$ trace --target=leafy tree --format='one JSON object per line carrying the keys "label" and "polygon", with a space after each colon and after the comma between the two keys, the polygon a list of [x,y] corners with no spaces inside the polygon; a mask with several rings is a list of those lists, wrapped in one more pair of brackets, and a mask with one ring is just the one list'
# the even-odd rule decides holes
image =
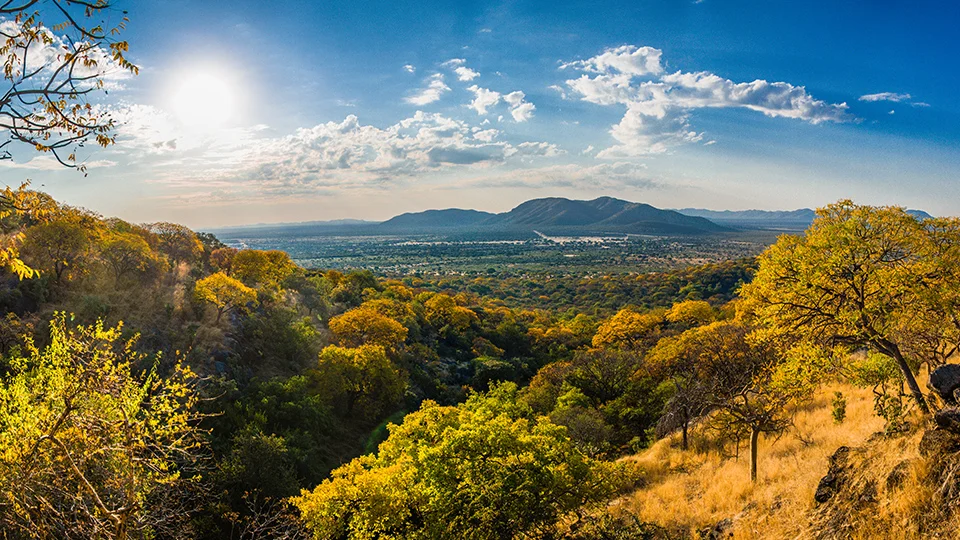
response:
{"label": "leafy tree", "polygon": [[[832,344],[867,346],[894,359],[921,410],[929,410],[903,348],[911,341],[909,333],[919,327],[909,322],[920,320],[925,327],[931,322],[924,312],[938,303],[930,299],[942,298],[943,289],[952,290],[956,285],[934,272],[924,272],[935,256],[927,229],[919,221],[901,208],[858,206],[847,200],[817,210],[817,218],[803,236],[783,236],[761,256],[755,280],[743,288],[742,295],[753,304],[760,321],[775,333],[808,337]],[[946,319],[936,321],[936,326],[950,323]]]}
{"label": "leafy tree", "polygon": [[442,407],[428,401],[416,412],[408,415],[400,426],[391,425],[389,438],[381,444],[377,454],[360,457],[334,471],[332,478],[294,500],[315,538],[440,538],[493,539],[546,536],[566,516],[602,505],[623,486],[626,476],[625,465],[596,461],[584,455],[568,437],[565,428],[532,416],[530,409],[517,402],[517,387],[507,382],[484,394],[475,394],[458,407]]}
{"label": "leafy tree", "polygon": [[51,322],[50,344],[42,350],[30,345],[28,356],[11,360],[12,371],[0,381],[0,528],[13,536],[70,538],[87,537],[116,538],[151,537],[182,517],[182,509],[163,506],[160,501],[178,499],[168,495],[184,483],[197,454],[199,440],[195,424],[193,376],[189,369],[176,364],[162,378],[153,368],[138,376],[133,368],[147,358],[133,352],[134,342],[121,342],[121,327],[106,329],[101,324],[69,330],[62,314]]}
{"label": "leafy tree", "polygon": [[745,430],[750,435],[750,473],[752,481],[756,481],[759,435],[764,434],[777,434],[789,427],[791,420],[791,407],[810,397],[817,386],[826,367],[823,354],[817,348],[797,346],[782,357],[774,346],[751,335],[752,329],[737,322],[718,322],[690,330],[683,335],[682,344],[688,350],[687,354],[695,356],[693,363],[698,366],[698,374],[710,387],[702,393],[706,396],[706,408],[718,411],[710,419],[712,424],[723,433],[738,434]]}
{"label": "leafy tree", "polygon": [[285,279],[295,272],[297,268],[287,253],[277,250],[264,251],[247,249],[237,252],[233,257],[231,265],[232,275],[250,286],[256,286],[271,290],[277,290]]}
{"label": "leafy tree", "polygon": [[346,416],[358,415],[366,419],[377,419],[400,402],[406,387],[405,375],[396,368],[386,355],[383,347],[375,345],[362,345],[356,348],[347,348],[335,346],[328,346],[319,354],[318,381],[331,403]]}
{"label": "leafy tree", "polygon": [[645,349],[656,343],[659,337],[659,330],[664,321],[663,315],[659,312],[653,312],[641,314],[625,309],[619,312],[599,327],[592,343],[595,348]]}
{"label": "leafy tree", "polygon": [[82,262],[87,258],[92,243],[87,229],[75,221],[62,219],[57,219],[28,228],[24,235],[23,252],[28,261],[35,267],[52,274],[57,285],[65,277],[74,278],[83,272]]}
{"label": "leafy tree", "polygon": [[105,261],[112,272],[116,281],[121,281],[124,277],[139,273],[144,274],[161,267],[161,261],[144,238],[140,235],[130,232],[121,232],[109,231],[105,236],[100,245],[100,257]]}
{"label": "leafy tree", "polygon": [[424,302],[426,321],[442,334],[460,332],[466,330],[473,323],[477,321],[477,315],[469,309],[458,305],[452,297],[444,294],[435,294]]}
{"label": "leafy tree", "polygon": [[348,347],[358,347],[364,345],[373,345],[381,347],[390,352],[396,351],[403,343],[409,330],[398,322],[368,307],[360,306],[331,319],[328,325],[337,342]]}
{"label": "leafy tree", "polygon": [[697,326],[711,322],[716,316],[714,309],[710,304],[704,301],[696,300],[689,300],[674,304],[666,313],[664,318],[671,323],[680,324],[688,326]]}
{"label": "leafy tree", "polygon": [[255,304],[257,300],[256,291],[246,286],[241,282],[221,272],[218,272],[196,282],[194,293],[198,300],[212,304],[217,310],[216,320],[218,324],[223,314],[231,310],[242,309],[249,304]]}
{"label": "leafy tree", "polygon": [[151,233],[155,234],[158,242],[158,249],[168,257],[173,264],[174,268],[180,263],[195,264],[203,252],[203,246],[195,233],[185,226],[173,223],[163,222],[157,222],[146,226]]}
{"label": "leafy tree", "polygon": [[210,264],[214,270],[221,271],[229,275],[231,274],[233,260],[238,252],[237,248],[223,247],[212,251],[210,255]]}

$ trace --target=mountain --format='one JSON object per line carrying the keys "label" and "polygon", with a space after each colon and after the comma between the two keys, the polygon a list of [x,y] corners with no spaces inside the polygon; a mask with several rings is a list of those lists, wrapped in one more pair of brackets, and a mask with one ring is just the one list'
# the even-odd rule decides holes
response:
{"label": "mountain", "polygon": [[[756,210],[734,211],[725,210],[719,211],[691,208],[684,208],[676,211],[687,216],[701,217],[722,225],[739,228],[802,230],[807,228],[813,221],[816,215],[814,210],[806,208],[790,211],[772,211]],[[922,220],[932,218],[930,214],[921,210],[915,210],[907,209],[908,213]]]}
{"label": "mountain", "polygon": [[702,217],[687,216],[671,210],[662,210],[646,204],[630,202],[609,197],[603,197],[589,201],[554,198],[535,199],[523,203],[508,212],[497,214],[469,210],[451,209],[402,214],[379,225],[378,229],[384,232],[402,232],[431,230],[512,231],[529,231],[538,230],[550,232],[579,233],[617,233],[656,234],[673,233],[698,234],[721,231],[726,229]]}
{"label": "mountain", "polygon": [[436,228],[460,228],[474,226],[496,215],[495,214],[474,210],[452,209],[428,210],[423,212],[405,213],[394,217],[380,224],[380,228],[385,229]]}

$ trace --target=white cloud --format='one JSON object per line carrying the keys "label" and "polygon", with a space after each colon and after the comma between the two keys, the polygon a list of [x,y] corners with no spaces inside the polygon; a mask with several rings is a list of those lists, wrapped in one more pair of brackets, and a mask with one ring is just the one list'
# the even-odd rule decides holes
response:
{"label": "white cloud", "polygon": [[466,89],[474,93],[475,97],[468,107],[476,111],[480,115],[486,115],[489,108],[498,104],[501,99],[501,94],[495,91],[473,85]]}
{"label": "white cloud", "polygon": [[454,68],[465,65],[466,60],[462,58],[454,58],[442,63],[440,66],[453,69]]}
{"label": "white cloud", "polygon": [[526,101],[524,92],[520,91],[515,91],[503,96],[504,101],[510,105],[510,113],[516,122],[524,122],[533,117],[533,113],[536,108],[533,104]]}
{"label": "white cloud", "polygon": [[560,96],[560,98],[565,100],[569,98],[564,88],[558,85],[549,85],[548,89],[556,91]]}
{"label": "white cloud", "polygon": [[459,81],[469,82],[476,78],[480,76],[480,73],[472,69],[462,66],[461,66],[454,69]]}
{"label": "white cloud", "polygon": [[405,64],[403,67],[404,71],[405,71],[412,74],[416,72],[416,67],[411,64]]}
{"label": "white cloud", "polygon": [[632,76],[656,75],[662,71],[661,60],[662,51],[652,47],[638,47],[631,45],[625,45],[619,47],[607,49],[602,53],[589,59],[561,64],[561,69],[574,68],[593,73],[620,73]]}
{"label": "white cloud", "polygon": [[562,64],[560,69],[573,68],[584,72],[580,77],[566,81],[567,87],[582,100],[600,105],[623,105],[626,110],[620,122],[612,127],[610,133],[619,144],[598,152],[597,157],[628,157],[665,152],[677,145],[701,141],[703,136],[690,126],[691,111],[704,108],[743,108],[759,112],[767,116],[797,119],[816,124],[824,122],[843,122],[852,120],[845,103],[832,104],[813,98],[804,87],[782,82],[755,81],[738,83],[705,71],[690,73],[679,71],[662,75],[661,51],[648,47],[624,46],[608,50],[590,59]]}
{"label": "white cloud", "polygon": [[859,101],[873,102],[884,101],[898,102],[909,101],[912,96],[908,93],[880,92],[882,93],[869,94],[860,96]]}
{"label": "white cloud", "polygon": [[411,96],[404,99],[407,103],[419,106],[426,105],[438,101],[444,93],[450,91],[450,87],[445,84],[443,75],[438,73],[430,76],[427,80],[427,86],[421,89]]}

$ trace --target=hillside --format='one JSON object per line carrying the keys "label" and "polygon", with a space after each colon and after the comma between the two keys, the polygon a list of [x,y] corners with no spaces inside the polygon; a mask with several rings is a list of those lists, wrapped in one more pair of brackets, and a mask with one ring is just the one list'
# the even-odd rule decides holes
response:
{"label": "hillside", "polygon": [[379,229],[408,229],[431,228],[460,228],[476,226],[494,216],[496,214],[475,210],[453,209],[445,209],[443,210],[430,210],[413,213],[405,213],[394,217],[380,224]]}
{"label": "hillside", "polygon": [[377,228],[382,231],[404,232],[428,229],[467,229],[479,231],[503,230],[522,231],[541,230],[571,233],[695,234],[722,232],[727,229],[702,217],[688,216],[669,210],[661,210],[647,204],[631,202],[608,197],[602,197],[589,201],[560,198],[545,198],[526,201],[508,212],[493,214],[471,210],[449,209],[402,214],[383,223]]}

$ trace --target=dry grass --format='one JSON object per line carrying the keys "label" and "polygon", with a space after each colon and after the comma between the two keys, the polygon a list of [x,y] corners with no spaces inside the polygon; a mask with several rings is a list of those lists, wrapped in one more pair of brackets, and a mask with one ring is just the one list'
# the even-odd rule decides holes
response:
{"label": "dry grass", "polygon": [[[619,508],[637,515],[641,520],[656,523],[678,533],[695,535],[696,531],[726,518],[734,518],[736,538],[807,538],[817,484],[827,471],[829,457],[839,446],[860,446],[873,434],[883,429],[883,421],[874,415],[871,391],[840,384],[823,388],[796,416],[795,428],[777,439],[761,438],[759,452],[758,481],[755,485],[749,480],[749,452],[743,448],[740,459],[723,458],[715,451],[707,454],[680,450],[676,438],[662,440],[643,453],[633,457],[646,473],[647,485],[620,502]],[[881,444],[892,446],[880,454],[889,457],[890,463],[874,463],[885,474],[903,459],[916,455],[918,435],[883,440]],[[836,391],[841,391],[847,398],[847,415],[843,424],[835,424],[831,415],[831,401]],[[909,506],[915,504],[904,499],[897,504]]]}

